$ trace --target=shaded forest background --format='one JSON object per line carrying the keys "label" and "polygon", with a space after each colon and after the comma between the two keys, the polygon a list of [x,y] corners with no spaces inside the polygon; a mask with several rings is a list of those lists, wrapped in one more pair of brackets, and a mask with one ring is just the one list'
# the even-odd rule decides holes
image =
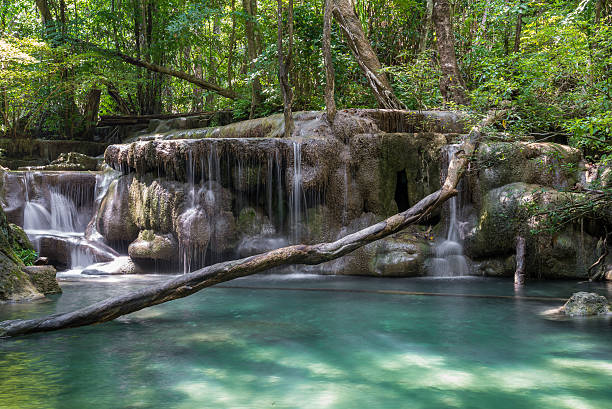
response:
{"label": "shaded forest background", "polygon": [[[293,95],[293,110],[324,110],[326,77],[322,47],[325,1],[225,0],[0,0],[0,132],[6,137],[37,137],[59,139],[88,138],[87,128],[93,125],[99,115],[118,114],[131,115],[232,109],[235,120],[264,116],[284,110],[279,76],[279,47],[289,50],[288,79]],[[458,108],[479,113],[503,105],[511,113],[503,125],[509,133],[564,142],[581,148],[594,160],[606,160],[611,156],[612,122],[612,2],[608,0],[458,0],[453,2],[425,0],[355,0],[354,6],[363,30],[390,81],[397,99],[408,109]],[[331,55],[335,72],[335,100],[338,108],[379,107],[336,19],[331,20]],[[435,26],[434,3],[449,6],[447,23],[454,45],[460,79],[465,89],[465,99],[459,101],[441,93],[440,35]],[[147,63],[180,72],[211,86],[200,86],[180,78],[147,69]]]}

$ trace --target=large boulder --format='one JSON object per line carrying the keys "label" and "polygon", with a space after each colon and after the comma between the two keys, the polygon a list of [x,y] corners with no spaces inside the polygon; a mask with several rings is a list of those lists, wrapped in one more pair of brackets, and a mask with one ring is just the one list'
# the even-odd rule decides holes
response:
{"label": "large boulder", "polygon": [[157,234],[150,230],[140,231],[137,239],[128,246],[128,254],[133,259],[140,260],[163,261],[176,261],[179,257],[178,243],[172,234]]}
{"label": "large boulder", "polygon": [[520,182],[551,187],[555,189],[573,187],[580,179],[582,154],[580,150],[564,145],[553,143],[529,142],[495,142],[489,141],[481,144],[476,161],[477,178],[472,181],[479,187],[479,191],[482,195],[491,190],[511,183]]}
{"label": "large boulder", "polygon": [[585,316],[606,314],[610,312],[610,307],[608,301],[605,297],[595,293],[583,292],[578,292],[573,294],[561,309],[564,314],[571,316]]}
{"label": "large boulder", "polygon": [[12,223],[9,223],[9,226],[11,233],[14,245],[16,247],[28,250],[34,250],[34,247],[22,227]]}
{"label": "large boulder", "polygon": [[[410,277],[426,275],[426,267],[425,262],[430,252],[430,244],[424,233],[424,228],[417,226],[412,226],[407,229],[396,234],[366,245],[338,259],[316,266],[304,267],[306,271],[321,274],[349,275],[395,277]],[[376,222],[376,216],[370,213],[355,219],[338,233],[338,237],[357,231]]]}
{"label": "large boulder", "polygon": [[26,266],[21,269],[27,274],[29,279],[38,291],[44,294],[50,294],[61,293],[62,291],[56,279],[56,270],[53,266],[47,265],[43,265],[39,266]]}
{"label": "large boulder", "polygon": [[165,233],[174,232],[178,235],[177,227],[181,225],[177,220],[182,213],[186,204],[186,193],[185,184],[176,181],[158,180],[154,180],[150,177],[134,178],[129,187],[129,218],[140,230],[153,230],[159,233]]}
{"label": "large boulder", "polygon": [[108,242],[128,242],[132,241],[137,237],[139,229],[134,222],[131,216],[130,209],[130,201],[129,188],[132,180],[132,176],[123,176],[111,183],[100,205],[96,218],[96,229]]}
{"label": "large boulder", "polygon": [[15,241],[4,211],[0,208],[0,302],[5,301],[23,301],[43,297],[43,296],[34,286],[29,279],[27,274],[22,271],[23,263],[19,258],[15,252]]}
{"label": "large boulder", "polygon": [[[550,220],[547,211],[573,203],[584,198],[582,194],[562,192],[546,187],[518,182],[493,189],[483,198],[479,218],[474,226],[468,226],[465,230],[465,244],[467,255],[476,259],[507,257],[515,253],[515,239],[519,234],[527,240],[526,266],[528,273],[538,277],[549,278],[587,278],[587,268],[597,257],[596,250],[597,240],[576,226],[570,224],[557,231],[551,231],[549,227]],[[504,267],[505,275],[510,273]]]}
{"label": "large boulder", "polygon": [[[440,166],[442,147],[448,142],[443,134],[427,133],[412,134],[404,133],[395,134],[355,135],[350,141],[351,173],[354,177],[360,195],[363,199],[363,210],[382,216],[388,216],[394,214],[400,209],[404,210],[417,203],[420,199],[437,190],[440,186]],[[343,192],[333,192],[339,197],[343,197]]]}

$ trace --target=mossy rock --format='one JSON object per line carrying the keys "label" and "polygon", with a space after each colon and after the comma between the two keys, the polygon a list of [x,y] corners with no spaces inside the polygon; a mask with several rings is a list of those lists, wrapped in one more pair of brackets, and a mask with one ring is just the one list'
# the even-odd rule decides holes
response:
{"label": "mossy rock", "polygon": [[476,164],[478,170],[478,183],[483,193],[492,189],[516,182],[520,182],[558,188],[572,187],[580,178],[582,154],[580,150],[564,145],[553,143],[519,142],[484,142],[479,149]]}
{"label": "mossy rock", "polygon": [[157,234],[151,230],[140,231],[137,239],[128,246],[128,254],[132,259],[143,260],[152,260],[173,261],[178,260],[179,252],[178,247],[178,243],[172,234]]}
{"label": "mossy rock", "polygon": [[483,197],[477,225],[468,232],[464,242],[466,251],[469,256],[476,259],[507,257],[515,253],[515,238],[520,235],[525,238],[527,243],[526,272],[533,277],[556,278],[587,278],[587,266],[594,262],[597,257],[596,249],[597,239],[581,231],[578,225],[568,225],[557,231],[550,231],[547,210],[570,205],[575,202],[584,198],[583,194],[563,192],[544,186],[516,182],[491,190]]}
{"label": "mossy rock", "polygon": [[38,291],[46,295],[51,294],[61,293],[62,291],[56,278],[56,270],[53,266],[47,265],[43,265],[41,266],[26,266],[22,268],[22,271],[27,274],[30,281]]}
{"label": "mossy rock", "polygon": [[35,249],[24,230],[19,226],[10,222],[9,226],[11,231],[13,242],[13,247],[30,250],[35,250]]}
{"label": "mossy rock", "polygon": [[43,297],[42,293],[39,292],[30,281],[27,274],[22,271],[20,266],[8,257],[2,252],[0,252],[0,301],[25,301]]}
{"label": "mossy rock", "polygon": [[607,299],[603,296],[594,293],[584,292],[578,292],[573,294],[562,308],[561,311],[565,314],[571,316],[584,316],[608,314],[610,311],[610,306]]}

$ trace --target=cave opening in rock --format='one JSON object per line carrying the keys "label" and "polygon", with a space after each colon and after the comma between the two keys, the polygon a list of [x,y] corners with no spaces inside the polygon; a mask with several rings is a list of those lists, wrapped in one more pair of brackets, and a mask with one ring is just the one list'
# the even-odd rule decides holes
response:
{"label": "cave opening in rock", "polygon": [[405,169],[404,169],[396,173],[395,197],[394,198],[400,212],[404,211],[410,208],[408,193],[408,189],[407,176]]}

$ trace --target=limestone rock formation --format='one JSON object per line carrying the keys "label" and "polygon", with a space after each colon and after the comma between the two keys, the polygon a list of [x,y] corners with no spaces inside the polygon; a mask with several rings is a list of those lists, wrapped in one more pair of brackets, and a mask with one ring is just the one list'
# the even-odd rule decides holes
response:
{"label": "limestone rock formation", "polygon": [[61,293],[62,291],[56,279],[56,270],[53,266],[47,265],[43,265],[39,266],[26,266],[21,269],[27,274],[30,281],[38,291],[46,295],[49,294]]}
{"label": "limestone rock formation", "polygon": [[[594,252],[597,241],[596,239],[572,225],[565,226],[561,231],[549,232],[547,228],[548,216],[546,210],[576,201],[582,195],[578,193],[561,192],[552,188],[520,182],[516,182],[490,190],[484,198],[478,219],[473,227],[466,229],[465,245],[468,255],[477,259],[507,257],[514,253],[514,240],[517,235],[521,235],[527,239],[527,271],[536,277],[553,278],[587,278],[586,268],[597,258]],[[500,271],[504,263],[494,270]],[[505,273],[511,273],[505,268]]]}
{"label": "limestone rock formation", "polygon": [[76,152],[70,152],[68,153],[61,153],[58,158],[47,165],[38,166],[28,168],[32,170],[61,171],[93,171],[97,170],[99,164],[98,159]]}
{"label": "limestone rock formation", "polygon": [[594,293],[584,292],[578,292],[573,294],[561,309],[564,314],[571,316],[585,316],[606,314],[610,312],[610,306],[607,299],[603,296]]}
{"label": "limestone rock formation", "polygon": [[35,287],[29,279],[27,274],[22,271],[23,263],[15,253],[15,241],[4,211],[0,210],[0,302],[5,301],[21,301],[39,298],[43,296]]}
{"label": "limestone rock formation", "polygon": [[137,239],[128,246],[128,254],[132,259],[141,260],[172,261],[178,261],[178,243],[172,234],[157,234],[151,230],[145,230],[140,232]]}

